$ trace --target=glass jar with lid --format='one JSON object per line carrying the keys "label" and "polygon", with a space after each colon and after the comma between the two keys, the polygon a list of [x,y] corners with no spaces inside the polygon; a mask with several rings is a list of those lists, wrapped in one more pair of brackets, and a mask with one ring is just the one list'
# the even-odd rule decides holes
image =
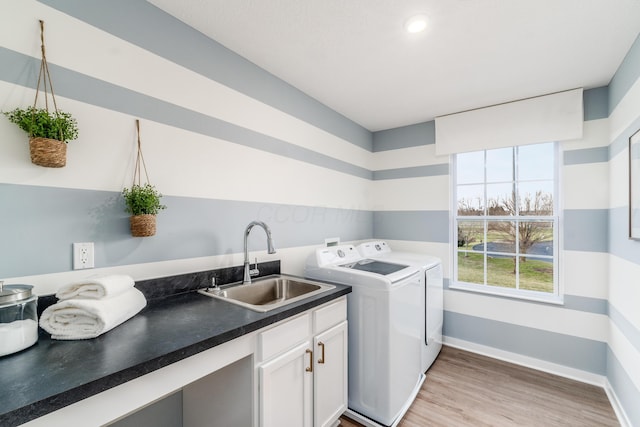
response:
{"label": "glass jar with lid", "polygon": [[36,343],[38,339],[37,296],[32,293],[33,286],[29,285],[19,284],[4,285],[0,280],[0,356],[11,354],[29,347]]}

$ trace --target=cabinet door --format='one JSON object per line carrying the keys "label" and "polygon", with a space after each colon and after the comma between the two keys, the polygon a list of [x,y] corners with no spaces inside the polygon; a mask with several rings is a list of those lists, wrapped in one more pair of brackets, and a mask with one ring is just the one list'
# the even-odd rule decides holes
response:
{"label": "cabinet door", "polygon": [[348,377],[347,338],[347,322],[346,321],[318,335],[314,339],[315,364],[314,379],[314,427],[323,427],[332,425],[347,408],[348,395],[347,382]]}
{"label": "cabinet door", "polygon": [[313,359],[313,353],[310,342],[306,342],[279,356],[259,367],[259,407],[260,427],[312,427]]}

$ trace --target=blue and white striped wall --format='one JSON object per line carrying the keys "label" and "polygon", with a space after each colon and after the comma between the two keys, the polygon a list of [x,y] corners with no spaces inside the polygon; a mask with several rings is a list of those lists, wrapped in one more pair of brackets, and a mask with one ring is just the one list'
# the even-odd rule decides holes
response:
{"label": "blue and white striped wall", "polygon": [[[51,293],[69,281],[95,273],[128,272],[138,279],[240,264],[244,227],[255,218],[270,224],[279,253],[268,256],[260,229],[250,236],[251,251],[261,260],[282,259],[284,271],[302,275],[305,257],[327,237],[340,237],[344,241],[356,241],[372,237],[373,214],[371,133],[142,0],[105,2],[99,1],[15,0],[0,3],[0,109],[4,111],[33,103],[40,53],[38,18],[44,20],[47,54],[59,106],[78,118],[81,138],[69,143],[67,166],[61,169],[46,169],[29,164],[27,136],[1,116],[0,131],[3,136],[0,146],[0,261],[0,277],[10,282],[33,283],[40,294]],[[142,146],[151,181],[165,196],[162,201],[169,207],[158,215],[158,235],[142,239],[131,238],[120,190],[131,185],[136,146],[135,119],[141,119]],[[96,270],[72,271],[72,242],[95,242]]]}
{"label": "blue and white striped wall", "polygon": [[[584,101],[585,117],[583,139],[561,142],[561,221],[560,284],[565,302],[561,305],[518,300],[451,289],[445,290],[445,343],[605,387],[622,422],[629,425],[640,425],[640,284],[640,242],[628,240],[628,138],[640,125],[640,38],[635,43],[609,86],[585,91]],[[425,251],[443,257],[446,272],[451,273],[451,255],[449,227],[451,205],[448,160],[435,156],[433,122],[374,133],[374,148],[377,170],[374,175],[377,203],[374,215],[374,237],[389,240],[395,249]]]}
{"label": "blue and white striped wall", "polygon": [[[125,272],[141,279],[241,264],[243,229],[254,218],[271,225],[279,253],[267,256],[260,229],[251,234],[251,250],[260,260],[281,259],[284,272],[302,275],[305,257],[327,237],[341,237],[343,241],[386,239],[397,249],[423,251],[443,258],[446,273],[450,271],[450,191],[449,158],[434,155],[434,122],[371,133],[142,0],[8,0],[0,3],[0,111],[32,103],[40,51],[37,19],[45,20],[47,52],[59,105],[79,119],[80,139],[69,143],[67,167],[52,170],[30,165],[25,134],[0,116],[0,277],[11,283],[34,283],[39,294],[53,293],[60,286],[95,273]],[[445,334],[447,343],[605,386],[632,425],[640,425],[640,324],[638,275],[640,266],[639,243],[626,240],[626,136],[640,125],[640,47],[637,41],[609,87],[585,91],[585,138],[562,143],[562,218],[561,285],[566,298],[561,306],[501,298],[447,289],[445,293]],[[168,209],[158,215],[158,234],[151,238],[131,238],[120,190],[131,183],[135,156],[135,118],[141,119],[142,145],[151,180],[163,194]],[[72,271],[72,242],[95,242],[96,269]]]}
{"label": "blue and white striped wall", "polygon": [[[610,84],[609,144],[608,149],[609,177],[609,223],[608,232],[609,290],[608,294],[609,328],[607,355],[607,379],[625,411],[631,425],[640,425],[640,309],[640,241],[628,240],[629,177],[628,172],[629,153],[628,148],[629,137],[640,128],[640,37],[629,52]],[[640,181],[633,184],[640,185]]]}
{"label": "blue and white striped wall", "polygon": [[[608,206],[607,188],[608,168],[606,161],[607,117],[592,117],[591,111],[606,108],[606,99],[600,96],[607,88],[585,92],[585,107],[588,119],[583,140],[567,142],[562,145],[564,164],[562,172],[564,228],[561,281],[565,295],[565,305],[552,305],[448,289],[445,293],[445,334],[447,343],[595,383],[601,383],[606,369],[607,317],[607,267],[606,240],[607,216],[602,214]],[[444,260],[446,272],[451,273],[450,233],[449,228],[451,202],[448,157],[437,157],[434,153],[435,144],[433,123],[374,133],[374,146],[379,166],[394,167],[394,176],[375,181],[376,195],[384,200],[393,200],[393,209],[377,210],[374,214],[374,234],[376,238],[390,239],[395,247],[410,250],[421,250],[436,254]],[[575,191],[584,185],[593,183],[590,197]],[[388,149],[405,138],[413,140],[413,144],[405,141],[397,145],[403,148]],[[584,227],[597,231],[584,234]],[[422,170],[421,176],[415,176],[415,170]],[[606,156],[598,155],[603,150]]]}

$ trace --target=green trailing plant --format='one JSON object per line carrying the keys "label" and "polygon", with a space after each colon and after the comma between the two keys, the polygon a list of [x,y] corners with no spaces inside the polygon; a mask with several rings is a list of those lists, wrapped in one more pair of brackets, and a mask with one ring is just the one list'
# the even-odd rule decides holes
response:
{"label": "green trailing plant", "polygon": [[50,112],[45,109],[40,109],[33,107],[27,108],[17,108],[11,112],[2,112],[11,122],[15,124],[24,131],[31,137],[39,137],[59,140],[65,142],[78,138],[78,128],[76,120],[68,113],[60,111]]}
{"label": "green trailing plant", "polygon": [[142,185],[135,184],[129,189],[125,188],[122,193],[125,200],[126,206],[125,211],[134,216],[147,214],[156,215],[161,210],[166,209],[166,206],[161,204],[160,201],[162,194],[157,191],[154,186],[148,184]]}

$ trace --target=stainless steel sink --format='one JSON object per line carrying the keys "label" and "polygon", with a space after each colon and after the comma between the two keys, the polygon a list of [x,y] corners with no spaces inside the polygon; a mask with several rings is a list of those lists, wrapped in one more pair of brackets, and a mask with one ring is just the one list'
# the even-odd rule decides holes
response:
{"label": "stainless steel sink", "polygon": [[240,284],[223,286],[219,289],[208,289],[198,290],[199,293],[226,301],[260,312],[266,312],[315,295],[334,288],[335,286],[285,275],[274,275],[252,280],[251,284]]}

